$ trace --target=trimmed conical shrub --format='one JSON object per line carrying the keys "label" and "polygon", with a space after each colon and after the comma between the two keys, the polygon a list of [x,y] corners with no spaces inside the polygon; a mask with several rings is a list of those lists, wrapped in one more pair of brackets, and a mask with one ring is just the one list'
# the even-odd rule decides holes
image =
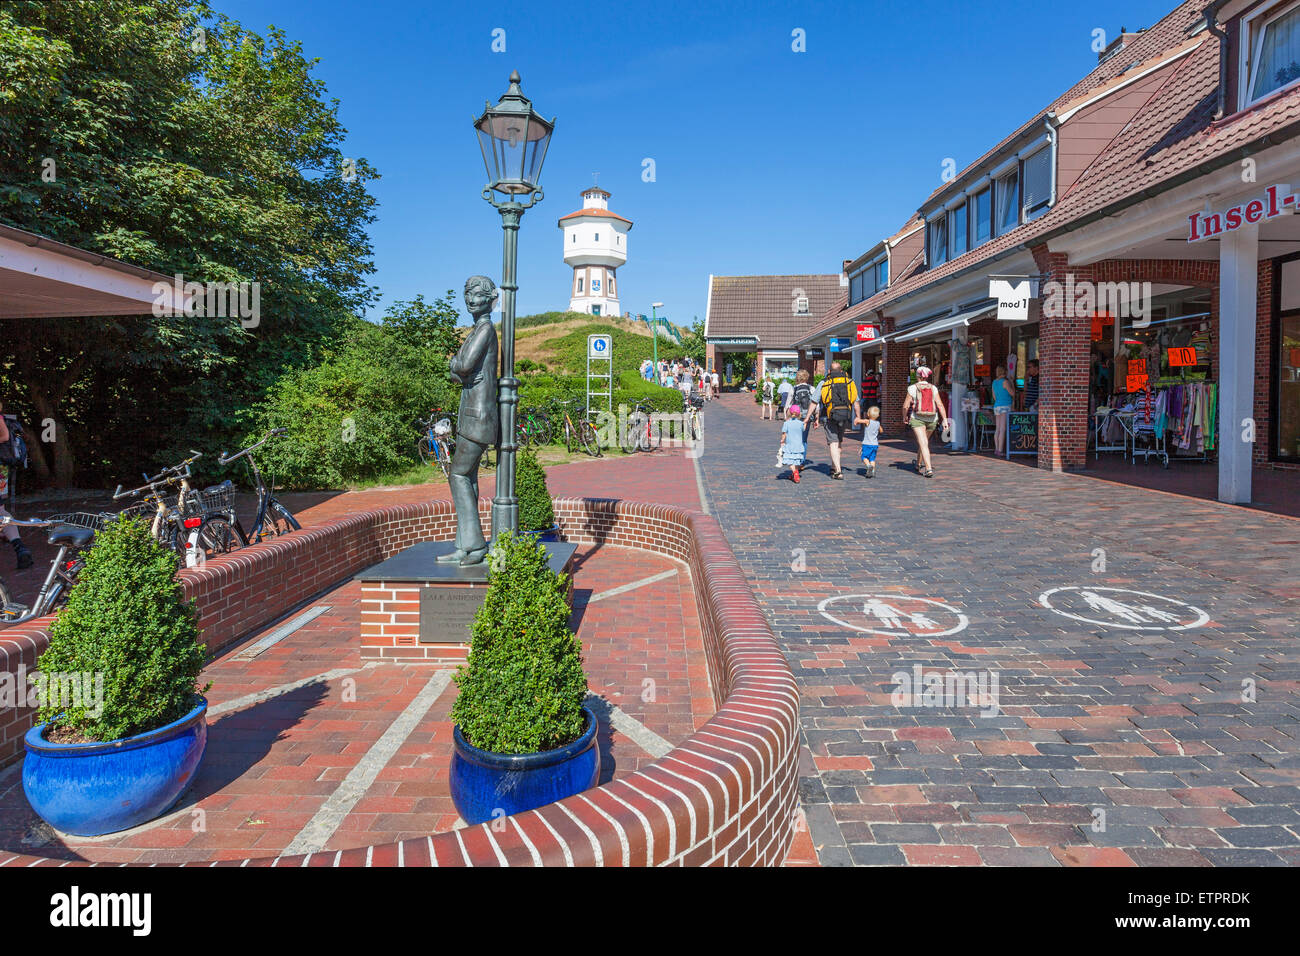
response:
{"label": "trimmed conical shrub", "polygon": [[569,627],[568,576],[549,570],[545,546],[531,538],[505,533],[496,541],[489,555],[489,580],[485,597],[472,626],[472,640],[466,664],[460,667],[455,679],[460,691],[450,713],[466,740],[480,749],[502,754],[525,754],[554,749],[576,740],[585,731],[583,704],[588,687],[582,665],[580,643]]}
{"label": "trimmed conical shrub", "polygon": [[199,678],[205,659],[205,645],[200,642],[193,602],[185,600],[176,572],[176,554],[156,541],[142,520],[110,521],[87,554],[86,562],[63,610],[50,628],[50,644],[38,661],[38,669],[54,688],[57,675],[102,674],[103,700],[43,699],[38,719],[43,722],[58,718],[57,728],[97,741],[115,740],[162,727],[186,715],[194,707]]}
{"label": "trimmed conical shrub", "polygon": [[516,494],[519,505],[519,527],[521,531],[543,531],[551,528],[556,523],[551,496],[547,487],[545,471],[532,449],[521,449],[517,456],[516,483]]}

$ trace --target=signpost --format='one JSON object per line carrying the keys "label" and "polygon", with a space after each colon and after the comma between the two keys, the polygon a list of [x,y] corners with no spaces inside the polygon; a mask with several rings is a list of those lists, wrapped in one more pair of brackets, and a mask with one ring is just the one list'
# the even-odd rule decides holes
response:
{"label": "signpost", "polygon": [[[586,388],[586,400],[588,415],[593,409],[592,398],[605,397],[606,412],[612,411],[612,337],[607,334],[590,334],[588,338]],[[604,386],[603,390],[593,388],[593,384]]]}

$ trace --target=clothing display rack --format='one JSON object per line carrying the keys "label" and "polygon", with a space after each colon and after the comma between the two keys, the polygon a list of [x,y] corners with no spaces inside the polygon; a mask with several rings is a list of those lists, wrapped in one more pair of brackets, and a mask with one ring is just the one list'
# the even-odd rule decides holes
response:
{"label": "clothing display rack", "polygon": [[1152,457],[1159,458],[1167,469],[1171,460],[1210,461],[1217,445],[1218,384],[1208,380],[1187,381],[1168,378],[1158,380],[1153,387],[1134,393],[1116,393],[1114,406],[1096,408],[1093,418],[1094,455],[1099,458],[1102,451],[1120,451],[1136,462],[1138,455],[1146,462]]}

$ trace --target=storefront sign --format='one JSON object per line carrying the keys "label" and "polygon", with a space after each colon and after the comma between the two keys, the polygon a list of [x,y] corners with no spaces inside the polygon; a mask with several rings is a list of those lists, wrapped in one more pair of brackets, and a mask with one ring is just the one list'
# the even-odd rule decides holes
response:
{"label": "storefront sign", "polygon": [[1036,412],[1013,412],[1008,413],[1006,456],[1037,454],[1038,416]]}
{"label": "storefront sign", "polygon": [[991,366],[988,364],[976,364],[973,369],[974,375],[978,378],[987,377],[991,375]]}
{"label": "storefront sign", "polygon": [[880,337],[880,326],[873,324],[859,324],[856,328],[856,339],[860,342],[870,342]]}
{"label": "storefront sign", "polygon": [[847,337],[834,337],[829,340],[829,351],[834,352],[838,352],[846,350],[853,344],[851,339]]}
{"label": "storefront sign", "polygon": [[1198,365],[1196,349],[1192,347],[1172,347],[1167,349],[1167,363],[1171,368],[1193,366]]}
{"label": "storefront sign", "polygon": [[1138,372],[1134,373],[1129,373],[1126,377],[1126,391],[1129,393],[1134,393],[1142,391],[1147,385],[1149,379],[1147,372]]}
{"label": "storefront sign", "polygon": [[1222,213],[1193,213],[1188,219],[1190,226],[1189,243],[1199,242],[1239,229],[1244,225],[1255,224],[1294,212],[1296,207],[1296,196],[1289,193],[1289,185],[1275,185],[1267,187],[1264,196],[1229,208]]}
{"label": "storefront sign", "polygon": [[710,337],[706,340],[708,344],[717,345],[756,345],[758,341],[757,337],[751,336],[746,337]]}
{"label": "storefront sign", "polygon": [[1036,293],[1031,277],[990,277],[989,296],[998,300],[998,320],[1006,322],[1023,322],[1028,320],[1029,303]]}

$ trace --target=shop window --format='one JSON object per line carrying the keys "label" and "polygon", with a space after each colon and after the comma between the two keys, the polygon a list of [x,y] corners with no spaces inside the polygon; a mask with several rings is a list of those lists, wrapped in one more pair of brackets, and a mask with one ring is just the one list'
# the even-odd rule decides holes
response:
{"label": "shop window", "polygon": [[1138,326],[1132,318],[1121,319],[1114,373],[1115,392],[1127,392],[1130,375],[1145,375],[1148,387],[1191,381],[1204,381],[1210,378],[1212,366],[1209,301],[1208,295],[1200,291],[1175,293],[1159,297],[1152,303],[1148,322]]}
{"label": "shop window", "polygon": [[972,196],[969,204],[971,211],[970,215],[971,247],[975,248],[992,238],[992,208],[991,189],[987,188]]}
{"label": "shop window", "polygon": [[998,234],[1009,232],[1019,225],[1020,208],[1019,195],[1019,178],[1018,171],[1014,171],[999,179],[995,185],[996,221]]}
{"label": "shop window", "polygon": [[1300,4],[1281,4],[1244,21],[1242,35],[1247,42],[1243,43],[1243,87],[1246,91],[1243,108],[1300,79]]}
{"label": "shop window", "polygon": [[1051,201],[1051,185],[1053,150],[1049,147],[1044,147],[1022,162],[1022,183],[1024,218],[1026,222],[1047,210]]}
{"label": "shop window", "polygon": [[967,206],[964,204],[949,211],[948,216],[948,226],[950,257],[955,259],[967,250],[968,235]]}
{"label": "shop window", "polygon": [[928,241],[927,255],[929,268],[933,268],[946,262],[948,258],[947,215],[940,215],[927,223]]}

